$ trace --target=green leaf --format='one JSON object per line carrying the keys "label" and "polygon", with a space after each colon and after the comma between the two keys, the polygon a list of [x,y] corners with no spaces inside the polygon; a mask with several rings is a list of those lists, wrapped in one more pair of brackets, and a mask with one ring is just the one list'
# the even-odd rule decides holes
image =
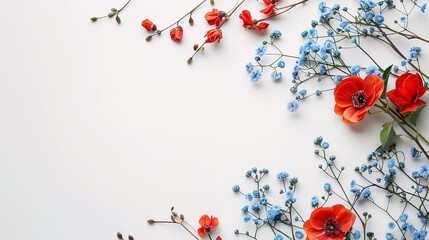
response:
{"label": "green leaf", "polygon": [[384,84],[384,88],[382,93],[381,98],[384,99],[386,98],[386,94],[387,90],[388,81],[392,67],[394,66],[392,65],[389,66],[389,67],[384,70],[386,71],[384,71],[382,76]]}
{"label": "green leaf", "polygon": [[383,127],[380,133],[380,141],[382,145],[382,149],[385,149],[390,146],[396,134],[393,128],[393,122],[390,122],[383,124]]}
{"label": "green leaf", "polygon": [[417,121],[420,113],[421,111],[426,105],[424,105],[418,108],[413,112],[410,114],[409,118],[411,123],[415,126],[417,125]]}

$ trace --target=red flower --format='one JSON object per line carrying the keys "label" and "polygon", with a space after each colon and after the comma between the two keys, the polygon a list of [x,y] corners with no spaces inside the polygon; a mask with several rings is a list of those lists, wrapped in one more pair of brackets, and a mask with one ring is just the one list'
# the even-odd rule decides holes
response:
{"label": "red flower", "polygon": [[339,204],[331,207],[323,207],[315,209],[311,214],[310,219],[305,222],[303,227],[307,235],[308,240],[326,239],[333,240],[342,240],[347,232],[351,229],[356,219],[356,215],[347,209],[343,205]]}
{"label": "red flower", "polygon": [[205,14],[205,18],[208,24],[210,25],[214,25],[219,26],[223,19],[226,15],[226,13],[217,9],[214,9],[210,12],[208,12]]}
{"label": "red flower", "polygon": [[208,31],[207,32],[205,36],[206,37],[207,37],[205,42],[207,43],[211,43],[216,41],[220,42],[220,40],[222,37],[222,31],[219,29],[212,29]]}
{"label": "red flower", "polygon": [[141,25],[148,31],[156,31],[157,29],[156,25],[148,19],[146,19],[142,21]]}
{"label": "red flower", "polygon": [[419,74],[405,73],[400,76],[396,81],[396,88],[387,92],[387,96],[392,102],[401,107],[400,113],[413,112],[419,107],[427,103],[419,99],[419,98],[425,94],[426,89],[423,85],[423,81]]}
{"label": "red flower", "polygon": [[243,27],[249,29],[256,29],[260,30],[265,29],[270,25],[268,23],[262,22],[258,23],[258,21],[257,20],[253,20],[251,15],[250,11],[246,10],[243,10],[241,14],[240,12],[239,18],[243,20]]}
{"label": "red flower", "polygon": [[343,122],[351,124],[361,121],[364,117],[366,113],[377,101],[381,96],[384,86],[382,79],[377,75],[368,75],[364,80],[356,76],[351,76],[342,80],[335,88],[334,93],[336,104],[334,109],[335,113],[343,117]]}
{"label": "red flower", "polygon": [[274,11],[275,7],[276,3],[277,5],[278,0],[263,0],[266,5],[267,5],[264,9],[260,10],[260,12],[266,15],[269,15]]}
{"label": "red flower", "polygon": [[171,29],[170,32],[170,36],[172,40],[177,42],[181,41],[183,34],[183,28],[181,26],[177,26],[177,27]]}
{"label": "red flower", "polygon": [[217,218],[212,216],[210,217],[206,214],[200,218],[199,222],[201,226],[198,230],[198,233],[200,237],[204,237],[207,233],[210,233],[211,229],[212,229],[218,226],[219,223]]}

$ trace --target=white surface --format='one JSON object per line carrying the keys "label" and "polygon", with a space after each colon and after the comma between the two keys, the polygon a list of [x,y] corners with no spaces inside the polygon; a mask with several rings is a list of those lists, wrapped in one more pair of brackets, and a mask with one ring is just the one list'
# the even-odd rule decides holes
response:
{"label": "white surface", "polygon": [[[200,216],[205,213],[219,217],[221,224],[218,231],[225,239],[234,239],[233,229],[243,226],[240,210],[245,201],[230,191],[233,184],[248,185],[243,172],[253,166],[269,168],[274,173],[285,170],[301,178],[299,192],[304,212],[309,212],[308,199],[323,189],[313,181],[323,182],[327,179],[318,171],[312,144],[313,137],[322,135],[331,142],[332,150],[346,166],[356,166],[378,143],[377,137],[382,121],[376,118],[351,127],[344,124],[333,112],[333,101],[329,94],[321,99],[311,99],[302,104],[299,112],[291,114],[286,111],[286,103],[291,99],[289,78],[275,84],[266,74],[259,86],[251,85],[243,65],[253,58],[255,49],[266,36],[243,30],[237,15],[224,27],[224,38],[221,43],[207,46],[205,53],[198,55],[190,67],[185,62],[192,53],[192,44],[202,42],[207,27],[201,16],[210,9],[209,3],[195,13],[195,27],[188,27],[185,20],[185,36],[181,44],[173,43],[167,35],[145,42],[146,33],[140,26],[141,19],[150,18],[160,27],[165,26],[196,4],[191,2],[175,1],[162,4],[158,1],[134,0],[121,15],[122,24],[118,25],[111,19],[92,23],[89,18],[106,12],[112,7],[119,7],[124,1],[107,0],[39,1],[24,0],[3,2],[0,43],[2,74],[0,82],[0,239],[114,239],[117,231],[134,235],[135,239],[192,238],[177,226],[147,226],[147,218],[168,219],[170,206],[174,206],[196,226]],[[282,30],[285,37],[280,45],[294,53],[301,42],[299,34],[309,23],[308,15],[317,16],[317,0],[274,21],[269,28]],[[229,8],[231,3],[219,1],[218,8]],[[248,8],[257,9],[252,1]]]}

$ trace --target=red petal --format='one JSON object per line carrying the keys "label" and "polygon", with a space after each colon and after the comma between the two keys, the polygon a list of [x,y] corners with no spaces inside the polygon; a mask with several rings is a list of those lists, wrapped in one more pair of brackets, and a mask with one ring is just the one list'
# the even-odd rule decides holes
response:
{"label": "red petal", "polygon": [[267,5],[268,5],[272,4],[270,0],[263,0],[263,2]]}
{"label": "red petal", "polygon": [[352,105],[352,95],[363,88],[364,87],[364,83],[362,79],[356,76],[352,76],[345,79],[340,82],[336,87],[334,91],[335,100],[337,105],[341,107],[347,107]]}
{"label": "red petal", "polygon": [[258,24],[254,26],[254,28],[259,30],[266,29],[269,25],[268,23],[262,22],[260,23],[258,23]]}
{"label": "red petal", "polygon": [[239,18],[243,20],[244,25],[242,26],[247,25],[252,25],[253,23],[252,17],[250,13],[251,12],[247,10],[243,10],[241,14],[240,12]]}
{"label": "red petal", "polygon": [[342,206],[342,209],[337,213],[335,218],[338,223],[339,223],[341,232],[345,233],[349,231],[352,227],[356,219],[356,217],[351,211],[347,209]]}
{"label": "red petal", "polygon": [[417,108],[426,104],[427,103],[419,99],[414,103],[405,105],[400,111],[402,113],[410,112],[414,112]]}
{"label": "red petal", "polygon": [[214,217],[211,217],[210,227],[214,227],[213,228],[218,226],[219,223],[218,218]]}
{"label": "red petal", "polygon": [[200,237],[204,237],[206,233],[205,230],[206,229],[202,227],[198,229],[198,234]]}
{"label": "red petal", "polygon": [[344,111],[343,116],[344,118],[353,123],[354,123],[358,122],[362,120],[366,114],[366,111],[352,107],[349,107]]}
{"label": "red petal", "polygon": [[210,217],[206,214],[204,215],[200,218],[199,222],[201,226],[207,228],[205,227],[210,227],[210,223],[211,221]]}
{"label": "red petal", "polygon": [[310,218],[310,222],[311,226],[315,229],[324,229],[324,225],[327,219],[331,217],[334,217],[333,213],[333,209],[329,207],[322,207],[314,210],[311,214]]}
{"label": "red petal", "polygon": [[268,5],[266,8],[265,8],[259,11],[262,13],[266,15],[267,15],[271,14],[274,10],[275,5],[273,4]]}
{"label": "red petal", "polygon": [[396,89],[394,89],[387,92],[386,96],[394,103],[398,105],[405,105],[409,103],[409,102],[401,98],[402,97],[398,95]]}

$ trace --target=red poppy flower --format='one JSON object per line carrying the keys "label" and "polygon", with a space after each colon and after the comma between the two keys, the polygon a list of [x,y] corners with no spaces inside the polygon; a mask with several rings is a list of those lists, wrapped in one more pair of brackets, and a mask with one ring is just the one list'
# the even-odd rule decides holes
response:
{"label": "red poppy flower", "polygon": [[253,20],[251,15],[250,11],[246,10],[243,10],[241,14],[240,12],[239,18],[243,20],[243,27],[249,29],[256,29],[260,30],[265,29],[270,25],[268,23],[262,22],[259,23],[257,20]]}
{"label": "red poppy flower", "polygon": [[227,14],[223,11],[219,11],[218,9],[214,9],[210,12],[208,12],[205,14],[205,18],[208,24],[210,25],[214,25],[219,26],[223,19],[226,15]]}
{"label": "red poppy flower", "polygon": [[157,29],[156,25],[148,19],[146,19],[142,21],[141,25],[148,31],[156,31]]}
{"label": "red poppy flower", "polygon": [[205,42],[207,43],[211,43],[216,41],[220,42],[220,40],[222,37],[222,31],[219,29],[212,29],[208,31],[207,32],[205,36],[206,37],[207,37]]}
{"label": "red poppy flower", "polygon": [[394,103],[400,107],[400,113],[413,112],[419,107],[427,103],[419,99],[419,98],[425,94],[426,90],[423,84],[423,80],[419,74],[405,73],[400,76],[396,81],[396,88],[387,92],[387,97]]}
{"label": "red poppy flower", "polygon": [[334,93],[336,104],[334,109],[335,113],[343,117],[343,122],[351,124],[361,121],[364,117],[366,113],[378,100],[383,92],[384,84],[381,78],[377,75],[368,75],[364,80],[356,76],[351,76],[342,80],[335,88]]}
{"label": "red poppy flower", "polygon": [[172,40],[177,42],[181,41],[183,34],[183,28],[181,26],[177,26],[177,27],[171,29],[170,32],[170,36]]}
{"label": "red poppy flower", "polygon": [[315,209],[311,214],[310,219],[305,222],[303,227],[307,235],[308,240],[326,239],[333,240],[342,240],[347,232],[351,229],[356,219],[356,215],[347,209],[343,205],[339,204],[331,207],[323,207]]}
{"label": "red poppy flower", "polygon": [[204,215],[200,218],[199,222],[201,226],[198,230],[198,233],[200,237],[204,237],[207,233],[210,233],[211,229],[212,229],[218,226],[219,223],[217,218],[212,216],[209,217],[206,213],[205,215]]}

